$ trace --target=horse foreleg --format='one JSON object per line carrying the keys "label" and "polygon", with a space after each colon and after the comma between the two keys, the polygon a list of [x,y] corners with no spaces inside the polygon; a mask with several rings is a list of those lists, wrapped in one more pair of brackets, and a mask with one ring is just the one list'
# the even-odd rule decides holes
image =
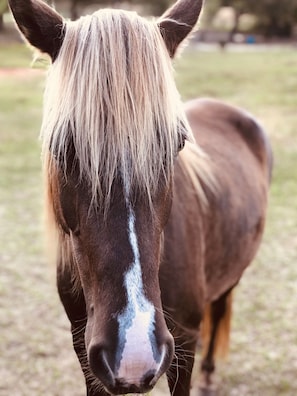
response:
{"label": "horse foreleg", "polygon": [[206,309],[202,325],[202,338],[204,351],[201,366],[200,396],[212,396],[216,395],[216,387],[214,382],[215,362],[215,357],[225,357],[228,351],[231,318],[232,298],[231,288],[217,300],[211,303]]}
{"label": "horse foreleg", "polygon": [[86,322],[87,320],[85,302],[82,289],[77,287],[71,273],[70,269],[64,267],[62,265],[58,265],[57,274],[57,285],[60,298],[71,324],[71,329],[73,342],[73,346],[78,358],[85,378],[86,386],[86,396],[107,396],[108,394],[104,390],[102,386],[91,372],[89,367],[85,345],[85,338],[84,340]]}
{"label": "horse foreleg", "polygon": [[190,394],[191,382],[191,377],[195,356],[196,343],[196,339],[190,342],[188,340],[186,341],[181,338],[177,336],[175,339],[175,353],[173,361],[167,373],[167,378],[170,391],[172,396],[187,396]]}

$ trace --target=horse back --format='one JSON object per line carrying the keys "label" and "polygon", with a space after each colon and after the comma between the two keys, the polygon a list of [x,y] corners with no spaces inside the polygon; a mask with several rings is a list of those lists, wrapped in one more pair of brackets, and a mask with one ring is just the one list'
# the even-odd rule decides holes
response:
{"label": "horse back", "polygon": [[[216,100],[208,99],[196,99],[186,103],[185,107],[186,113],[194,135],[198,144],[209,154],[215,149],[215,145],[221,142],[225,144],[230,148],[231,154],[230,159],[236,155],[235,149],[237,144],[240,151],[245,146],[255,158],[270,182],[273,162],[271,146],[263,129],[255,119],[250,114],[243,110]],[[212,159],[218,159],[215,154]]]}

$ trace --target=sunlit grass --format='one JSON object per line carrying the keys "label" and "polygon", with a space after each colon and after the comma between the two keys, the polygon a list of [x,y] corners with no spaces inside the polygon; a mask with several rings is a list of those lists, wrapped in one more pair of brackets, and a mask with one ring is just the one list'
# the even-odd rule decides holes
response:
{"label": "sunlit grass", "polygon": [[21,44],[15,43],[17,44],[1,44],[0,49],[0,68],[11,67],[26,67],[30,66],[33,58],[32,56],[32,52],[27,45]]}
{"label": "sunlit grass", "polygon": [[177,80],[184,98],[189,98],[203,95],[224,99],[254,110],[267,107],[285,109],[295,109],[296,99],[297,73],[297,53],[294,48],[277,49],[273,51],[236,52],[227,50],[223,51],[199,52],[199,46],[197,51],[187,50],[177,62]]}

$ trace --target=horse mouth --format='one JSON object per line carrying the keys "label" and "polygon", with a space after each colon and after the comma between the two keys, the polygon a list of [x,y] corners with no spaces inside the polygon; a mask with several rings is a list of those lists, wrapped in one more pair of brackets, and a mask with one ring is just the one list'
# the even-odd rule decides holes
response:
{"label": "horse mouth", "polygon": [[149,392],[153,389],[157,382],[157,379],[152,375],[151,375],[144,379],[143,379],[139,385],[127,383],[124,379],[116,379],[114,384],[112,386],[108,386],[107,391],[113,395],[139,394],[145,394]]}

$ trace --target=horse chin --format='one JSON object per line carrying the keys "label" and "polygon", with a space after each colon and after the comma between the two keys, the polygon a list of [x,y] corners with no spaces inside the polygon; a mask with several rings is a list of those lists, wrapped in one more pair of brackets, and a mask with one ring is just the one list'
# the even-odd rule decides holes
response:
{"label": "horse chin", "polygon": [[[107,393],[114,395],[137,394],[144,394],[150,392],[155,386],[160,376],[156,376],[154,372],[151,373],[149,372],[141,378],[141,380],[136,379],[130,380],[130,381],[124,378],[115,378],[111,372],[111,371],[106,372],[106,370],[103,370],[101,365],[100,371],[94,369],[97,378],[99,379]],[[104,371],[106,375],[102,375]]]}
{"label": "horse chin", "polygon": [[141,385],[137,386],[138,385],[132,385],[125,383],[125,381],[120,379],[116,381],[114,386],[112,387],[108,387],[104,386],[105,390],[109,393],[113,395],[117,395],[136,394],[145,394],[151,391],[154,387],[157,381],[152,381],[154,382],[149,383],[150,379],[149,377],[148,380],[144,380],[144,381]]}

